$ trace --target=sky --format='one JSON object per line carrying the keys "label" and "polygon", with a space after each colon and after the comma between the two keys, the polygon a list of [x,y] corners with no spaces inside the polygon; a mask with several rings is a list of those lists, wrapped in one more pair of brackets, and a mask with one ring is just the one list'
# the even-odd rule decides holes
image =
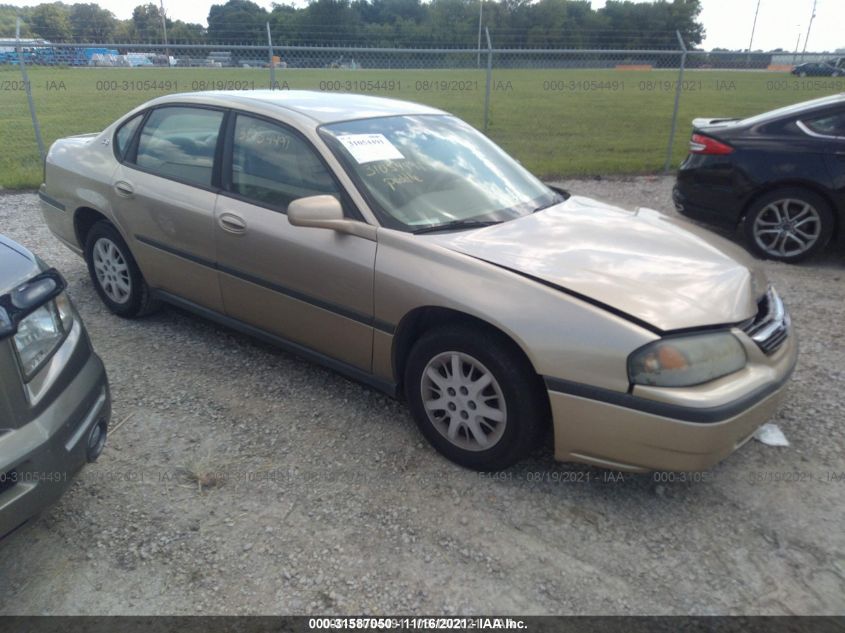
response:
{"label": "sky", "polygon": [[[799,50],[803,49],[815,0],[759,0],[760,7],[753,42],[753,49],[771,50],[777,48],[794,51],[800,34]],[[714,48],[744,49],[748,47],[758,0],[701,0],[703,9],[700,18],[707,32],[703,47],[708,50]],[[833,50],[845,47],[845,0],[816,0],[816,17],[812,24],[807,51]],[[166,11],[169,18],[204,24],[211,4],[222,4],[226,0],[165,0]],[[133,8],[145,0],[100,0],[97,4],[111,11],[120,19],[130,18]],[[40,4],[43,0],[4,0],[12,4],[30,6]],[[272,0],[254,0],[269,11],[272,7]],[[603,7],[606,0],[592,0],[593,9]],[[294,0],[293,4],[300,6],[305,4],[305,0]]]}

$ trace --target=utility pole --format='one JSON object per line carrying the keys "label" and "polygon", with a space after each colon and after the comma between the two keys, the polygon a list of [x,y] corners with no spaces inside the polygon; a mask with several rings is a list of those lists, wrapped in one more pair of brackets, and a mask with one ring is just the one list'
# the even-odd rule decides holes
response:
{"label": "utility pole", "polygon": [[802,52],[802,62],[803,62],[807,47],[811,29],[813,21],[816,16],[817,0],[814,0],[812,12],[806,36],[804,42],[804,46]]}
{"label": "utility pole", "polygon": [[480,68],[480,56],[482,33],[482,24],[483,4],[483,0],[479,0],[479,19],[478,24],[477,59],[477,68]]}
{"label": "utility pole", "polygon": [[753,41],[756,28],[756,24],[760,8],[761,0],[758,0],[755,12],[751,33],[748,49],[747,58],[747,66],[751,66],[750,65],[752,50]]}
{"label": "utility pole", "polygon": [[165,54],[167,58],[168,62],[168,68],[170,65],[170,59],[168,43],[167,36],[165,11],[163,1],[164,0],[160,0],[160,11],[162,23],[163,37],[165,48]]}
{"label": "utility pole", "polygon": [[758,17],[761,0],[758,0],[752,27],[749,45],[748,50],[749,54],[751,53],[756,26],[757,19]]}
{"label": "utility pole", "polygon": [[[800,30],[799,31],[796,43],[795,51],[793,57],[793,65],[795,65],[797,60],[797,57],[798,49],[800,45],[801,35]],[[800,24],[799,27],[800,28]]]}

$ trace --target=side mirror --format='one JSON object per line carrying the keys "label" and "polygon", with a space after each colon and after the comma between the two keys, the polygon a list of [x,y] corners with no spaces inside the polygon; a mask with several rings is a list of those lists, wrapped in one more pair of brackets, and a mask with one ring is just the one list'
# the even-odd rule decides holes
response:
{"label": "side mirror", "polygon": [[334,196],[326,195],[319,195],[296,199],[289,204],[287,212],[289,222],[295,226],[319,228],[333,228],[333,223],[345,220],[341,204]]}
{"label": "side mirror", "polygon": [[334,196],[326,195],[317,195],[294,200],[288,205],[287,214],[289,223],[294,226],[329,229],[342,233],[356,235],[375,242],[376,236],[376,228],[366,223],[345,218],[341,204]]}

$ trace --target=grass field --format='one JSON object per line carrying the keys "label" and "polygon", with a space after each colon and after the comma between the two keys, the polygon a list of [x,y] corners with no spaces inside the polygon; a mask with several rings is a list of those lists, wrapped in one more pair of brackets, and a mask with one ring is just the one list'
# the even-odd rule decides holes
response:
{"label": "grass field", "polygon": [[[662,169],[667,146],[677,78],[677,71],[557,70],[494,70],[488,134],[537,175],[547,178],[564,176],[654,172]],[[226,88],[268,88],[270,71],[257,69],[33,68],[28,69],[36,108],[46,144],[64,135],[98,131],[134,106],[164,93]],[[319,70],[279,69],[275,79],[281,88],[324,90],[329,100],[331,91],[360,92],[421,102],[450,111],[481,129],[484,115],[485,71],[472,70]],[[743,116],[827,94],[845,91],[845,79],[817,78],[799,79],[784,73],[698,70],[686,72],[682,88],[678,131],[674,149],[674,165],[685,156],[691,119],[697,116]],[[0,71],[0,184],[4,188],[31,188],[41,182],[41,167],[19,69],[8,65]]]}

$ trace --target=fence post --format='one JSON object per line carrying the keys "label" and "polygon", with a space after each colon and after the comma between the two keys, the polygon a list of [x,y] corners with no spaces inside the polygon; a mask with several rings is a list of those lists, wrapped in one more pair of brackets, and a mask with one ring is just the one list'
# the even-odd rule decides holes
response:
{"label": "fence post", "polygon": [[674,141],[676,133],[679,107],[682,89],[683,79],[687,54],[687,49],[679,31],[675,31],[681,50],[681,56],[678,80],[675,93],[675,99],[670,132],[666,158],[664,166],[664,172],[668,173],[671,168]]}
{"label": "fence post", "polygon": [[44,144],[39,123],[37,118],[30,84],[27,72],[23,53],[20,41],[20,35],[21,19],[17,17],[15,34],[16,42],[16,49],[18,57],[18,62],[20,67],[25,90],[27,98],[33,126],[40,157],[43,162],[46,156]]}
{"label": "fence post", "polygon": [[273,58],[273,50],[270,26],[269,21],[265,23],[266,25],[268,48],[268,60],[270,72],[270,89],[274,90],[276,86],[275,66]]}
{"label": "fence post", "polygon": [[485,31],[487,46],[487,59],[486,82],[485,90],[484,113],[484,122],[483,129],[486,134],[489,124],[489,119],[490,97],[492,81],[492,57],[493,53],[491,41],[488,28],[485,26]]}

